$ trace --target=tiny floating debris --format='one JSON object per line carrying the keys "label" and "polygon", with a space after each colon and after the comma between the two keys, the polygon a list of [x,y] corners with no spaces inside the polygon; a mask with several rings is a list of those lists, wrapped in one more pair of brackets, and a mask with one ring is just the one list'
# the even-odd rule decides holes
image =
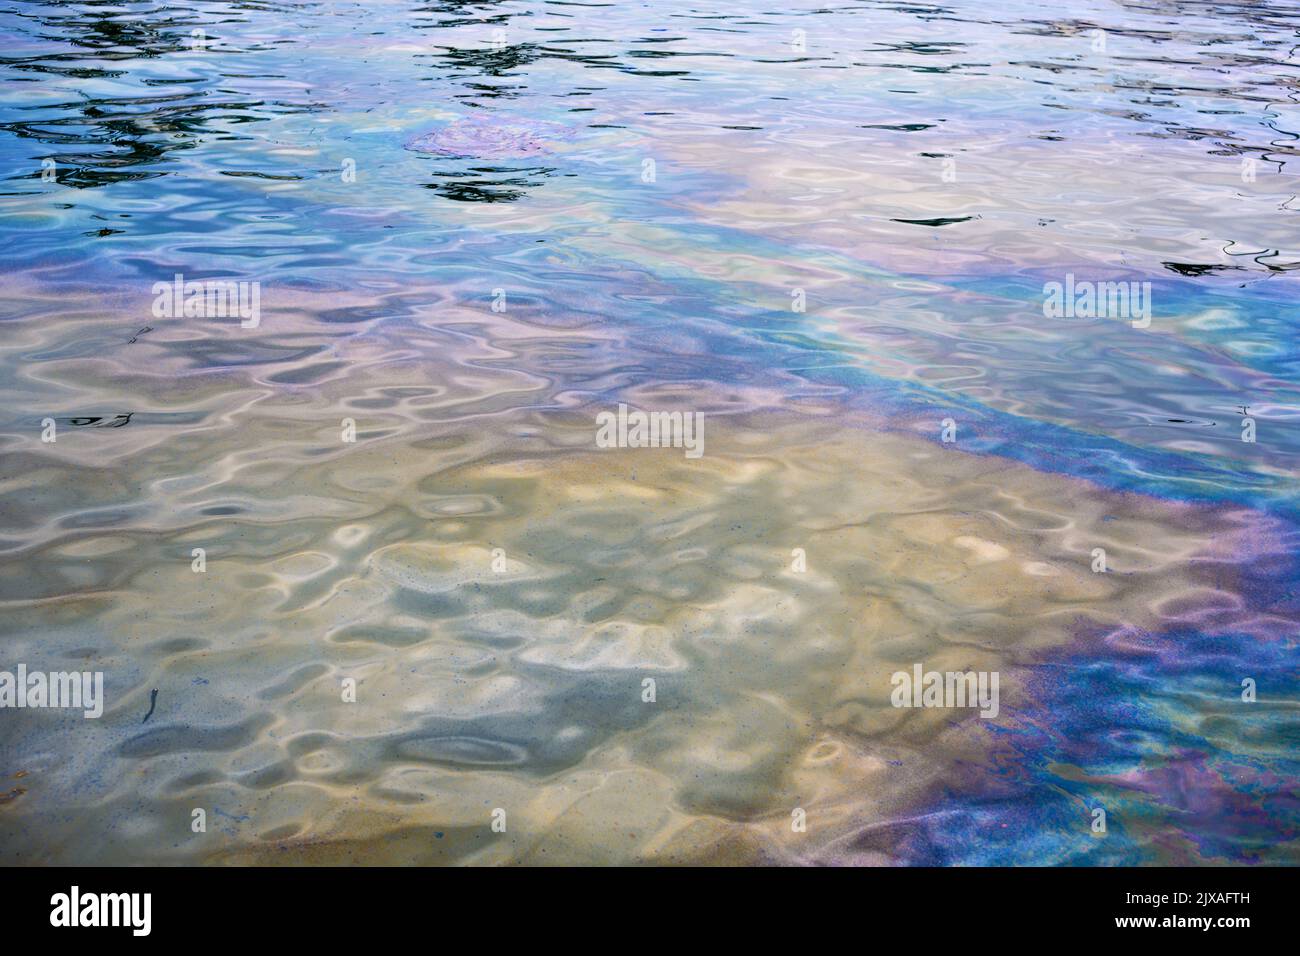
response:
{"label": "tiny floating debris", "polygon": [[501,118],[474,117],[455,121],[447,125],[414,137],[405,144],[405,148],[417,152],[483,159],[503,159],[522,158],[550,151],[550,144],[572,138],[573,132],[570,128],[556,123],[518,118]]}
{"label": "tiny floating debris", "polygon": [[1240,267],[1217,264],[1183,263],[1164,260],[1161,264],[1167,269],[1184,276],[1197,277],[1224,271],[1241,271]]}
{"label": "tiny floating debris", "polygon": [[904,123],[902,124],[870,124],[859,126],[859,128],[868,129],[877,129],[891,131],[913,132],[934,128],[935,124],[927,123]]}
{"label": "tiny floating debris", "polygon": [[73,426],[86,427],[121,427],[129,423],[134,413],[119,414],[111,420],[107,419],[103,416],[83,416],[66,418],[58,420]]}
{"label": "tiny floating debris", "polygon": [[948,225],[972,220],[976,217],[968,216],[962,217],[942,217],[927,219],[908,219],[896,218],[889,220],[897,223],[918,225],[936,228]]}

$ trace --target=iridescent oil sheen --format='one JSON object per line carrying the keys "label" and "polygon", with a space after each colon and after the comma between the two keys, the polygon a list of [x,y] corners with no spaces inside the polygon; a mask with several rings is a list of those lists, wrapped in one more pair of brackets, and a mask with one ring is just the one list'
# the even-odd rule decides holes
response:
{"label": "iridescent oil sheen", "polygon": [[[59,710],[0,709],[0,863],[933,864],[1297,863],[1300,397],[1297,4],[1046,2],[815,5],[555,2],[14,3],[0,10],[0,188],[0,668],[103,671],[107,706],[97,721]],[[890,675],[920,662],[939,671],[998,671],[1000,714],[891,707]],[[705,451],[596,447],[596,417],[621,405],[704,414]],[[261,320],[154,314],[154,287],[177,276],[259,283]],[[1149,283],[1151,321],[1045,315],[1044,287],[1068,281]]]}

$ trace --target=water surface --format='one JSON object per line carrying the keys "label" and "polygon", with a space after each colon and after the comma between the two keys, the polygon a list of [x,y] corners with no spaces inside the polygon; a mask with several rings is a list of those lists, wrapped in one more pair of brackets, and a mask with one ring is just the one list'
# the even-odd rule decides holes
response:
{"label": "water surface", "polygon": [[[1209,864],[1296,861],[1300,353],[1296,340],[1300,7],[1295,3],[951,3],[701,7],[685,3],[161,3],[0,4],[0,243],[0,669],[103,670],[108,706],[98,721],[60,710],[0,710],[0,862],[13,863],[562,863]],[[914,665],[1001,674],[1001,713],[892,708],[890,675]],[[619,405],[704,413],[705,451],[595,447],[595,415]],[[177,276],[259,283],[261,318],[156,315],[154,285]],[[1044,285],[1076,280],[1149,284],[1152,320],[1045,316]]]}

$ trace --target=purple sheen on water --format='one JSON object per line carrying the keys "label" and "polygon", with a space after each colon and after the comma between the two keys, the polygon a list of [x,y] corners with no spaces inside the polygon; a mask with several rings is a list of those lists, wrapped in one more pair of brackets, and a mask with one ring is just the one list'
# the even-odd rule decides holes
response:
{"label": "purple sheen on water", "polygon": [[474,118],[457,120],[445,126],[421,134],[406,142],[406,148],[412,151],[442,155],[486,159],[509,159],[522,158],[548,152],[550,148],[548,143],[571,136],[571,130],[559,124],[517,118],[501,119]]}

